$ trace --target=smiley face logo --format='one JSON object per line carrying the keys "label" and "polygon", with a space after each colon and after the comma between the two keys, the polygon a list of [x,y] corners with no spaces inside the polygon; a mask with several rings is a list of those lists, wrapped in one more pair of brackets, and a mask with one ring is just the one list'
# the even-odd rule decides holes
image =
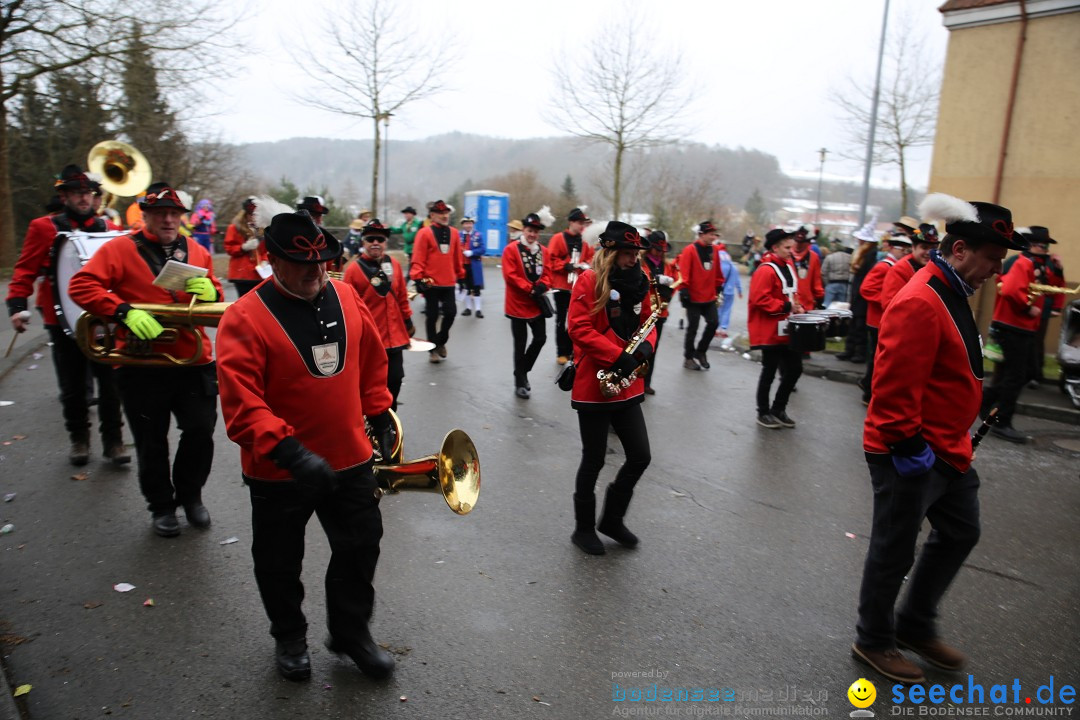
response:
{"label": "smiley face logo", "polygon": [[869,707],[876,700],[876,689],[873,684],[864,678],[860,678],[849,687],[847,695],[853,706],[860,709]]}

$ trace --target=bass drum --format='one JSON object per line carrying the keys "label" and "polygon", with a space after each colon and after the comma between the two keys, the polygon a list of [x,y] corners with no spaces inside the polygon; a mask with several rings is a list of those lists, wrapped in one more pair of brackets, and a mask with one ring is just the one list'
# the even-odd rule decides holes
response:
{"label": "bass drum", "polygon": [[54,308],[58,323],[68,337],[74,337],[76,322],[84,310],[70,298],[67,291],[71,277],[84,266],[98,249],[111,239],[127,234],[121,230],[97,233],[86,233],[82,232],[60,233],[57,237],[52,248],[49,278],[53,287]]}

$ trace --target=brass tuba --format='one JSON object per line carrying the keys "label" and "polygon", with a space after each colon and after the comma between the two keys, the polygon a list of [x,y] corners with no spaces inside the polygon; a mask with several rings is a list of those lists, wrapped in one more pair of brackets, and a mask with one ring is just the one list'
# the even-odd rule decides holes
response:
{"label": "brass tuba", "polygon": [[115,140],[101,141],[90,150],[87,159],[88,172],[96,173],[102,177],[102,189],[116,197],[131,197],[146,189],[150,184],[152,173],[149,162],[141,152],[129,144]]}
{"label": "brass tuba", "polygon": [[[141,341],[130,334],[123,348],[117,348],[115,331],[116,323],[106,318],[84,312],[77,321],[75,331],[76,342],[85,355],[93,361],[112,365],[157,366],[181,366],[193,364],[201,357],[204,334],[201,327],[217,327],[225,310],[231,302],[197,303],[193,299],[190,304],[133,304],[131,308],[143,310],[152,314],[165,329],[158,337],[151,341]],[[166,343],[174,343],[185,333],[193,336],[195,349],[191,357],[179,357],[162,350],[152,350],[151,346]]]}
{"label": "brass tuba", "polygon": [[481,478],[478,454],[474,444],[468,434],[459,429],[452,429],[445,436],[438,454],[430,455],[413,460],[403,461],[403,432],[400,420],[394,411],[390,410],[395,440],[394,447],[385,459],[376,439],[368,433],[378,456],[373,470],[382,492],[420,491],[440,493],[453,512],[460,515],[468,514],[475,506],[479,495]]}

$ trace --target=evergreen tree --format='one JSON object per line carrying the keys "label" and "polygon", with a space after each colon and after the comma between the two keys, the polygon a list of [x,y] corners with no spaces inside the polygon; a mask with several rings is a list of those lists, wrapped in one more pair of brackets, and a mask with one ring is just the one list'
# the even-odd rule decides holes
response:
{"label": "evergreen tree", "polygon": [[277,187],[270,188],[268,192],[271,197],[276,200],[293,208],[302,198],[299,188],[290,180],[286,177],[282,176]]}
{"label": "evergreen tree", "polygon": [[755,187],[752,194],[747,200],[744,209],[748,216],[751,223],[758,229],[763,229],[770,223],[770,214],[764,199],[761,194],[758,188]]}

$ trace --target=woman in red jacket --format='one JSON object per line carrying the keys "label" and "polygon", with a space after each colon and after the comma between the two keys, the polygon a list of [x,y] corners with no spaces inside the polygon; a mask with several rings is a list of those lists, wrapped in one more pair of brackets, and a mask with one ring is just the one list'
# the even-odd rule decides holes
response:
{"label": "woman in red jacket", "polygon": [[391,409],[396,411],[398,398],[404,376],[403,353],[410,345],[410,338],[415,332],[404,275],[399,263],[384,251],[391,230],[378,219],[371,219],[361,230],[361,252],[346,267],[343,280],[353,286],[370,311],[375,325],[378,329],[388,360],[387,385],[392,397]]}
{"label": "woman in red jacket", "polygon": [[238,297],[242,296],[261,283],[264,278],[257,269],[266,259],[266,247],[257,236],[258,230],[255,225],[254,216],[256,205],[253,196],[245,199],[241,210],[227,228],[224,241],[224,249],[230,257],[227,278],[236,288]]}
{"label": "woman in red jacket", "polygon": [[[770,429],[793,428],[796,423],[785,413],[788,399],[802,372],[802,355],[791,350],[785,326],[789,315],[804,312],[797,295],[797,274],[791,261],[794,245],[793,234],[780,229],[772,229],[767,234],[764,242],[766,253],[751,277],[748,304],[748,328],[751,348],[761,350],[762,367],[757,390],[757,424]],[[779,368],[781,377],[776,395],[770,405],[771,384]]]}
{"label": "woman in red jacket", "polygon": [[[546,319],[553,314],[549,308],[546,313],[541,311],[542,304],[549,303],[545,295],[551,285],[551,271],[548,250],[538,242],[540,230],[546,228],[536,213],[530,213],[521,221],[524,226],[521,239],[506,246],[502,256],[502,270],[505,282],[505,314],[511,321],[514,349],[514,370],[515,396],[524,399],[530,398],[531,386],[528,381],[528,373],[532,368],[546,340]],[[527,335],[530,329],[532,333],[532,341],[526,349]]]}
{"label": "woman in red jacket", "polygon": [[[599,238],[599,246],[591,267],[577,279],[572,291],[567,323],[577,368],[571,396],[572,406],[578,413],[583,456],[576,475],[574,501],[576,527],[571,540],[587,554],[600,555],[606,551],[595,530],[609,536],[625,547],[636,547],[639,539],[625,527],[623,522],[635,485],[651,461],[648,433],[641,408],[644,380],[636,375],[626,388],[611,398],[601,394],[597,372],[614,370],[620,378],[630,379],[641,364],[651,360],[656,334],[653,328],[631,355],[627,350],[631,338],[650,315],[648,279],[638,260],[640,251],[649,246],[633,226],[611,220]],[[627,458],[607,491],[599,522],[595,524],[595,485],[605,461],[609,426],[615,430]]]}

